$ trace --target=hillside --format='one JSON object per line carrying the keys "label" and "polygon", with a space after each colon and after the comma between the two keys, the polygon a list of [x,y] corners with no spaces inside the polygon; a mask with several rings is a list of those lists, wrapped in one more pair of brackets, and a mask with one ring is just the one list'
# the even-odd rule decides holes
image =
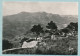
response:
{"label": "hillside", "polygon": [[34,13],[28,12],[20,12],[20,13],[12,15],[4,16],[3,17],[3,40],[5,38],[10,39],[14,39],[15,36],[19,35],[23,35],[25,32],[30,30],[32,25],[37,24],[41,24],[44,28],[46,26],[48,22],[52,20],[53,21],[56,23],[59,29],[64,28],[64,25],[66,25],[70,23],[71,22],[77,22],[78,21],[78,17],[73,15],[74,16],[70,15],[61,15],[49,13],[43,12],[32,12]]}
{"label": "hillside", "polygon": [[29,22],[33,23],[37,24],[35,23],[45,24],[45,25],[50,21],[52,20],[53,21],[58,25],[61,26],[63,26],[63,24],[69,24],[71,22],[77,22],[78,21],[78,17],[74,15],[73,16],[71,15],[62,15],[54,14],[43,12],[32,12],[34,13],[26,12],[20,12],[20,13],[12,15],[4,16],[3,15],[3,22],[6,23],[4,21],[7,20],[11,22],[15,22],[16,21],[24,23],[22,22],[26,23],[24,22],[28,22],[31,23]]}

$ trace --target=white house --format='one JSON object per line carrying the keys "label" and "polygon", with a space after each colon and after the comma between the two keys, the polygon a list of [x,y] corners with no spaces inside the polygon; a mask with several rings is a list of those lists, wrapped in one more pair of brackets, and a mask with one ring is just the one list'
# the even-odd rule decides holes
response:
{"label": "white house", "polygon": [[56,39],[55,35],[51,35],[51,39],[56,40]]}
{"label": "white house", "polygon": [[42,38],[41,36],[37,38],[37,41],[41,42]]}
{"label": "white house", "polygon": [[22,48],[31,48],[36,47],[37,43],[39,42],[34,40],[29,42],[25,41],[23,43]]}

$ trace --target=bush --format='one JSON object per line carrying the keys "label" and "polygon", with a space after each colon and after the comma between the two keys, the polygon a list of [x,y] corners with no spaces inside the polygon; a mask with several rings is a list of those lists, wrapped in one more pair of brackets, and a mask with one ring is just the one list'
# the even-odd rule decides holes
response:
{"label": "bush", "polygon": [[2,43],[2,48],[3,50],[12,48],[13,44],[11,43],[7,40],[3,40]]}

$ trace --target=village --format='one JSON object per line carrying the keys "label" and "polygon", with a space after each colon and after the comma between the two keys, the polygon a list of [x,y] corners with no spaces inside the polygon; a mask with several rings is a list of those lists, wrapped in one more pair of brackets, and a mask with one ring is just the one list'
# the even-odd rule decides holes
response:
{"label": "village", "polygon": [[[22,41],[22,48],[30,48],[37,47],[37,44],[41,44],[46,45],[48,44],[42,41],[46,40],[44,41],[48,40],[51,40],[56,41],[54,40],[58,41],[57,40],[67,39],[71,36],[73,35],[70,33],[69,32],[65,38],[64,32],[61,36],[57,35],[53,35],[44,37],[41,36],[37,38],[37,41],[36,38],[23,38]],[[47,34],[48,34],[48,33],[47,32]],[[77,38],[77,35],[76,36]]]}

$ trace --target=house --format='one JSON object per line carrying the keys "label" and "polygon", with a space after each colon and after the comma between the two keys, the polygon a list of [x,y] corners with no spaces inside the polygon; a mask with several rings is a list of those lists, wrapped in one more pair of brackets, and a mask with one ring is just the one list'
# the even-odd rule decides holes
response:
{"label": "house", "polygon": [[31,48],[36,47],[36,46],[38,42],[39,41],[37,41],[33,39],[29,39],[29,40],[24,41],[22,45],[22,48]]}
{"label": "house", "polygon": [[42,38],[42,36],[39,36],[37,39],[37,41],[41,42]]}
{"label": "house", "polygon": [[51,39],[56,40],[56,39],[55,35],[51,35]]}
{"label": "house", "polygon": [[49,39],[51,39],[51,36],[44,36],[43,38],[44,40]]}

